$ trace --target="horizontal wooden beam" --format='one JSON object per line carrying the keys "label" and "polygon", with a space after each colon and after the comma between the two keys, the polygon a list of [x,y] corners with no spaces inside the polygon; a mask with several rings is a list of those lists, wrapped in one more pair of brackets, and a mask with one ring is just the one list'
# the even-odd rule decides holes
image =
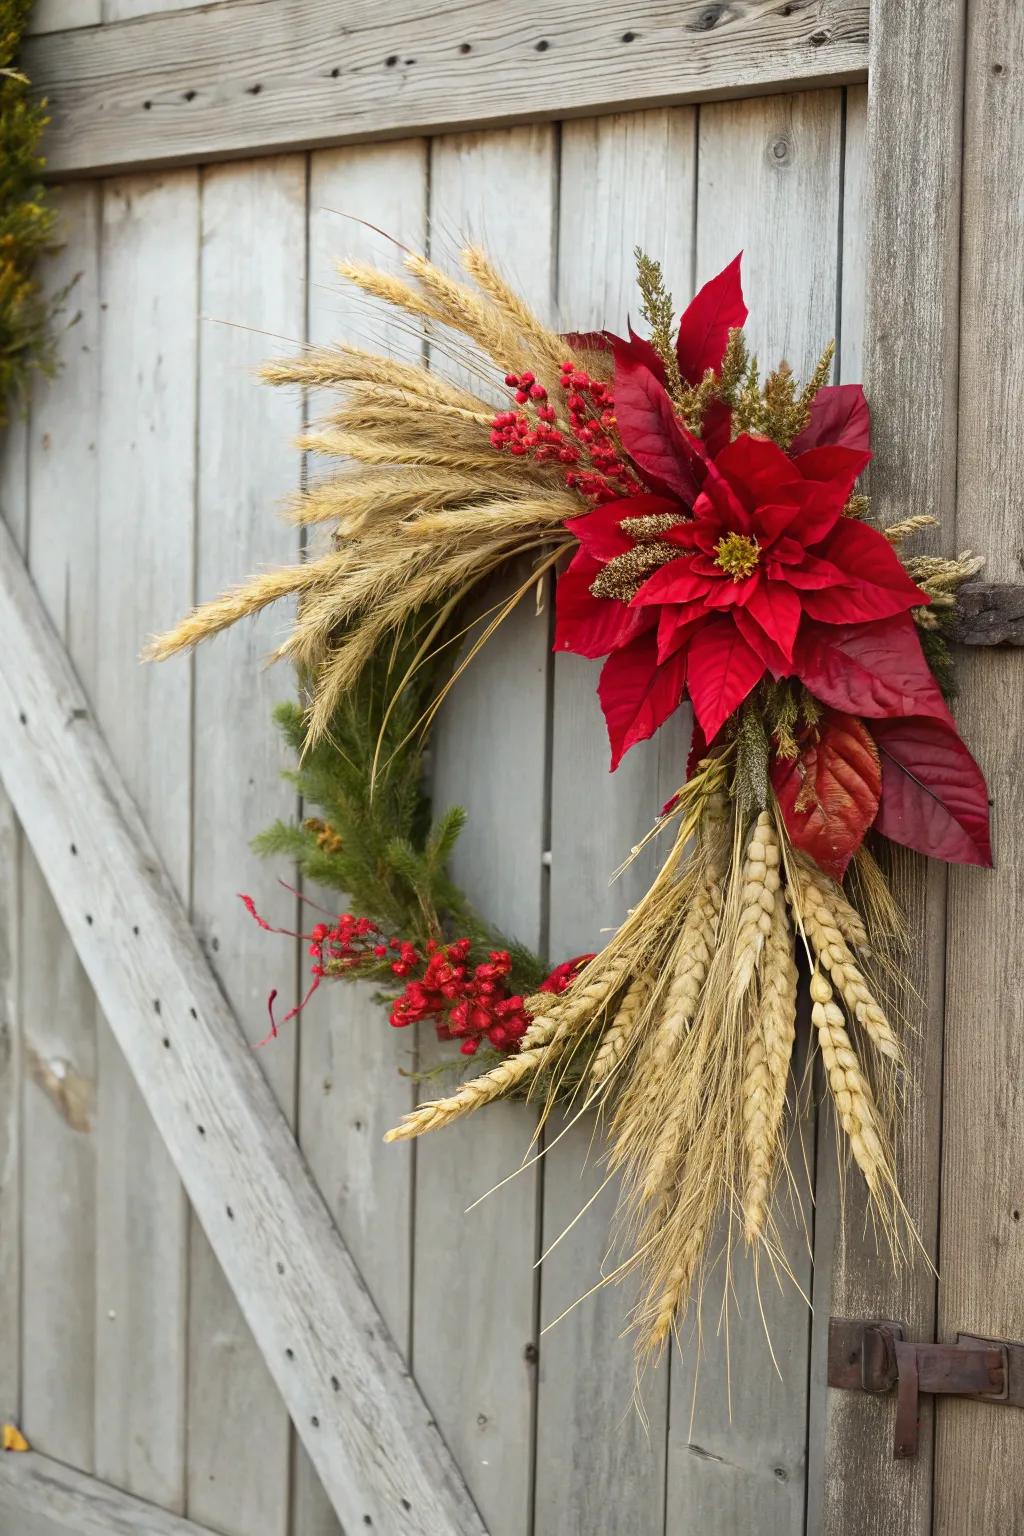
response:
{"label": "horizontal wooden beam", "polygon": [[40,1455],[31,1453],[0,1455],[0,1530],[14,1536],[214,1536],[208,1529],[128,1495],[115,1488]]}
{"label": "horizontal wooden beam", "polygon": [[274,1097],[222,994],[100,732],[62,646],[52,630],[8,530],[0,523],[0,774],[84,968],[290,1414],[345,1529],[408,1536],[481,1536],[483,1529],[460,1474],[353,1264]]}
{"label": "horizontal wooden beam", "polygon": [[954,617],[949,636],[959,644],[986,647],[1024,645],[1024,586],[1018,584],[978,583],[965,584],[957,593]]}
{"label": "horizontal wooden beam", "polygon": [[345,0],[224,0],[217,5],[30,38],[22,51],[25,70],[50,101],[53,121],[45,143],[51,175],[58,177],[231,158],[375,139],[830,85],[867,78],[868,0],[746,0],[740,5],[703,0],[544,0]]}

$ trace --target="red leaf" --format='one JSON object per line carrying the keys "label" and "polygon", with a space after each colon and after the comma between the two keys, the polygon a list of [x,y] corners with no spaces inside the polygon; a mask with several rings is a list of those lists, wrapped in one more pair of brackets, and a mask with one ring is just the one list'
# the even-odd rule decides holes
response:
{"label": "red leaf", "polygon": [[924,714],[949,723],[950,717],[940,690],[922,652],[915,625],[907,613],[875,623],[844,626],[822,625],[804,622],[795,647],[794,671],[816,698],[837,709],[873,718]]}
{"label": "red leaf", "polygon": [[727,346],[729,330],[743,327],[748,311],[743,299],[740,277],[741,252],[719,274],[708,281],[699,291],[681,317],[676,345],[680,370],[685,380],[693,386],[699,382],[707,368],[719,369]]}
{"label": "red leaf", "polygon": [[656,615],[650,611],[631,608],[615,598],[595,598],[589,589],[603,565],[579,548],[568,567],[559,577],[556,584],[556,622],[553,650],[566,651],[592,658],[602,656],[632,640],[656,622]]}
{"label": "red leaf", "polygon": [[814,858],[821,868],[840,881],[848,863],[875,818],[881,789],[881,771],[878,752],[864,725],[853,716],[828,711],[818,732],[811,735],[797,759],[775,759],[771,778],[788,833],[794,845]]}
{"label": "red leaf", "polygon": [[845,624],[883,619],[927,603],[929,599],[908,576],[893,548],[879,531],[849,518],[841,518],[817,552],[842,570],[847,585],[804,595],[804,609],[810,617],[825,623]]}
{"label": "red leaf", "polygon": [[744,700],[765,672],[764,662],[742,637],[730,617],[712,617],[697,631],[689,647],[688,691],[698,720],[708,740],[712,741],[725,721]]}
{"label": "red leaf", "polygon": [[868,449],[870,445],[870,416],[868,404],[860,384],[836,385],[821,388],[812,404],[809,424],[791,443],[790,452],[796,455],[820,445],[839,445],[856,449]]}
{"label": "red leaf", "polygon": [[871,722],[871,729],[880,754],[882,770],[882,794],[876,825],[886,837],[928,856],[956,863],[992,865],[987,787],[981,771],[952,724],[934,718],[907,718]]}
{"label": "red leaf", "polygon": [[666,390],[648,367],[635,361],[624,351],[617,348],[615,375],[615,414],[619,433],[624,446],[636,465],[657,491],[665,488],[691,507],[699,492],[693,466],[702,460],[699,445],[685,434],[678,422]]}
{"label": "red leaf", "polygon": [[652,735],[681,702],[687,674],[687,653],[684,648],[663,664],[658,663],[656,638],[653,634],[641,636],[609,657],[601,672],[598,693],[606,721],[612,752],[611,768],[613,772],[630,747]]}

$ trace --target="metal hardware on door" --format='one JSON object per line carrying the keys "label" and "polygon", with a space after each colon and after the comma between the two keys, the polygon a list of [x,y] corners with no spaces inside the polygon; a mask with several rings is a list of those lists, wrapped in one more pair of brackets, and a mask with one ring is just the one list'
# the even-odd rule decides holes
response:
{"label": "metal hardware on door", "polygon": [[919,1395],[923,1393],[960,1395],[986,1402],[1024,1407],[1024,1345],[959,1333],[955,1344],[908,1342],[903,1324],[889,1320],[866,1321],[831,1318],[829,1323],[828,1384],[834,1388],[884,1394],[897,1387],[894,1460],[917,1456],[919,1432]]}

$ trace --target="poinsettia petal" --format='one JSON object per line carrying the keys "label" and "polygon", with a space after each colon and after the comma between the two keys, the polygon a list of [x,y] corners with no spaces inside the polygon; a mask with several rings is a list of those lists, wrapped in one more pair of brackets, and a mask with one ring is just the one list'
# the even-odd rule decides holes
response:
{"label": "poinsettia petal", "polygon": [[794,646],[802,612],[800,597],[789,585],[769,579],[762,579],[746,599],[746,609],[783,654],[788,665],[792,663]]}
{"label": "poinsettia petal", "polygon": [[805,555],[799,564],[778,564],[777,578],[802,591],[819,589],[845,584],[849,579],[846,574],[831,562],[811,555]]}
{"label": "poinsettia petal", "polygon": [[822,445],[800,453],[794,460],[797,469],[804,479],[829,485],[846,500],[849,496],[857,479],[872,458],[870,451],[835,445]]}
{"label": "poinsettia petal", "polygon": [[760,577],[756,574],[738,581],[723,577],[722,572],[717,571],[718,579],[713,581],[704,601],[709,609],[725,610],[745,605],[751,594],[759,583]]}
{"label": "poinsettia petal", "polygon": [[803,489],[801,476],[785,453],[772,441],[742,433],[719,453],[714,462],[715,469],[725,478],[751,511],[776,501],[789,499],[786,494],[798,495]]}
{"label": "poinsettia petal", "polygon": [[656,638],[652,634],[643,636],[609,656],[602,670],[597,693],[605,716],[612,751],[611,770],[615,770],[627,750],[638,742],[650,737],[678,706],[682,700],[687,674],[687,651],[680,650],[665,664],[658,663]]}
{"label": "poinsettia petal", "polygon": [[654,572],[638,590],[632,601],[634,606],[642,607],[665,603],[681,603],[703,600],[717,583],[710,577],[693,573],[691,566],[691,561],[684,556],[677,560],[671,561]]}
{"label": "poinsettia petal", "polygon": [[603,566],[580,549],[556,583],[556,619],[553,649],[595,658],[626,644],[654,624],[654,614],[634,609],[614,598],[594,598],[589,588]]}
{"label": "poinsettia petal", "polygon": [[688,647],[689,667],[687,682],[695,713],[708,740],[712,740],[726,720],[743,701],[764,674],[766,665],[745,640],[731,618],[715,617],[707,620],[697,631]]}
{"label": "poinsettia petal", "polygon": [[634,547],[635,541],[621,530],[620,524],[624,519],[665,514],[677,515],[680,510],[678,502],[666,498],[649,495],[640,495],[599,504],[592,510],[566,521],[565,526],[574,534],[588,554],[604,563]]}
{"label": "poinsettia petal", "polygon": [[887,838],[926,855],[950,862],[992,866],[987,787],[983,774],[952,723],[931,718],[911,717],[871,722],[871,730],[880,754],[882,770],[882,794],[876,825]]}
{"label": "poinsettia petal", "polygon": [[680,371],[684,379],[692,385],[698,384],[707,368],[719,369],[727,346],[729,331],[744,326],[748,311],[743,299],[740,274],[742,251],[721,272],[704,284],[681,316],[676,346]]}
{"label": "poinsettia petal", "polygon": [[684,645],[688,643],[694,631],[707,615],[704,605],[699,603],[682,605],[666,605],[660,609],[658,621],[658,662],[664,662]]}
{"label": "poinsettia petal", "polygon": [[787,657],[775,642],[769,638],[758,622],[750,616],[748,609],[737,607],[732,612],[733,620],[746,642],[760,658],[767,669],[777,678],[788,675],[792,672],[792,659]]}
{"label": "poinsettia petal", "polygon": [[687,507],[692,506],[699,492],[695,471],[702,459],[702,448],[679,424],[670,399],[664,387],[648,367],[636,361],[621,349],[617,349],[615,364],[615,414],[618,431],[624,447],[641,473],[657,491],[666,491],[678,497]]}
{"label": "poinsettia petal", "polygon": [[791,442],[790,453],[799,454],[823,444],[834,444],[856,449],[868,449],[870,445],[870,415],[867,401],[861,384],[848,384],[836,386],[826,386],[819,390],[812,404],[808,426]]}
{"label": "poinsettia petal", "polygon": [[841,880],[851,857],[859,847],[878,810],[882,777],[878,750],[864,725],[853,716],[828,711],[795,758],[776,758],[772,768],[772,782],[790,840],[836,880]]}
{"label": "poinsettia petal", "polygon": [[807,593],[804,602],[806,613],[822,622],[842,624],[882,619],[927,603],[929,599],[907,574],[893,548],[880,532],[854,519],[843,518],[817,552],[844,572],[848,585],[818,593]]}
{"label": "poinsettia petal", "polygon": [[879,622],[846,626],[821,625],[804,622],[794,651],[794,671],[816,698],[837,709],[872,718],[924,714],[946,722],[951,720],[945,701],[925,659],[913,620],[905,614]]}

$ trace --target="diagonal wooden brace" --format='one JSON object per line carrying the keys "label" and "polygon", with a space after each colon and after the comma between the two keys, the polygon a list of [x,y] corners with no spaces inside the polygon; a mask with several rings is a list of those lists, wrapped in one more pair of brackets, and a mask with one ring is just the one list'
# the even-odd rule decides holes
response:
{"label": "diagonal wooden brace", "polygon": [[91,713],[66,653],[54,633],[6,527],[0,521],[0,774],[93,988],[332,1504],[345,1528],[408,1536],[484,1536],[484,1527],[445,1445],[338,1233],[313,1178],[220,989]]}

